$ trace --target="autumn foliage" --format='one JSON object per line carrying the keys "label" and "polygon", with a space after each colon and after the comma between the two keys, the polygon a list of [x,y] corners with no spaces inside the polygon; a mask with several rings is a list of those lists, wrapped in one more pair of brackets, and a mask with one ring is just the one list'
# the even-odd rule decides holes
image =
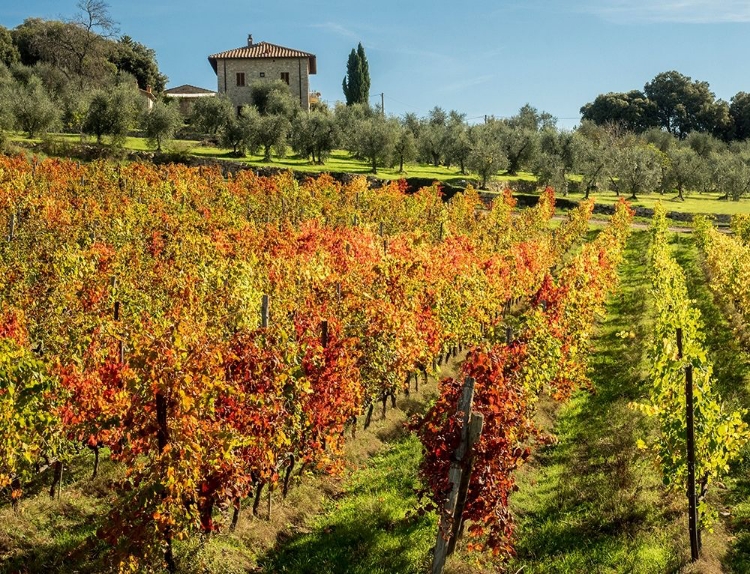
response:
{"label": "autumn foliage", "polygon": [[[607,246],[597,247],[554,281],[548,275],[565,251],[585,234],[592,205],[586,202],[554,233],[547,224],[554,213],[554,193],[547,189],[537,206],[514,217],[509,193],[486,205],[471,188],[444,203],[437,185],[408,195],[398,183],[372,190],[362,177],[343,185],[325,175],[298,183],[289,173],[265,179],[247,171],[225,175],[219,169],[99,162],[83,165],[71,161],[0,158],[0,221],[13,221],[13,231],[0,246],[0,410],[0,488],[15,501],[42,460],[60,464],[102,449],[125,468],[125,478],[111,490],[112,511],[103,521],[98,535],[112,545],[114,563],[129,568],[171,558],[171,542],[197,531],[210,532],[224,526],[215,513],[265,489],[281,487],[292,470],[302,467],[337,473],[345,431],[369,418],[374,405],[402,391],[412,372],[434,372],[438,362],[454,347],[477,345],[466,364],[481,388],[477,404],[487,415],[477,472],[486,487],[472,486],[472,500],[466,511],[474,534],[487,530],[492,549],[508,538],[507,495],[512,489],[511,471],[523,461],[536,434],[529,417],[533,404],[527,357],[542,344],[526,334],[506,349],[482,343],[497,330],[502,309],[520,297],[534,302],[530,312],[545,306],[545,329],[561,346],[550,385],[563,395],[577,383],[559,374],[578,361],[586,338],[575,314],[586,324],[607,288],[615,258]],[[422,428],[434,470],[424,476],[437,495],[456,424],[446,415],[459,383],[444,382],[440,406]],[[268,326],[261,326],[261,296],[271,300]],[[591,301],[571,301],[583,289]]]}

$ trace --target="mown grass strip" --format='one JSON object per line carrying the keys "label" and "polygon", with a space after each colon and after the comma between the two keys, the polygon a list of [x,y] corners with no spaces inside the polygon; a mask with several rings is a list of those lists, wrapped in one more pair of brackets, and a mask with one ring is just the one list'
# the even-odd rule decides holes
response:
{"label": "mown grass strip", "polygon": [[644,232],[635,232],[629,241],[620,274],[620,292],[608,302],[608,312],[593,341],[592,376],[593,392],[579,392],[553,415],[555,432],[559,442],[543,451],[522,476],[514,503],[519,519],[517,558],[510,564],[509,571],[515,572],[522,568],[524,573],[571,572],[628,572],[648,574],[674,572],[682,563],[683,534],[679,528],[679,503],[664,495],[658,470],[637,448],[636,442],[646,422],[641,415],[628,408],[628,403],[644,394],[643,342],[649,333],[647,298],[646,251],[649,236]]}

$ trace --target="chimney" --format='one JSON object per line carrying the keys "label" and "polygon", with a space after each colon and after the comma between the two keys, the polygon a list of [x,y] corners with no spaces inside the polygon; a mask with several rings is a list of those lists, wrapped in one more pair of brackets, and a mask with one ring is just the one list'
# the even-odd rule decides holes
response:
{"label": "chimney", "polygon": [[248,47],[252,47],[253,45],[253,38],[252,34],[250,34],[248,35],[248,39],[247,41]]}

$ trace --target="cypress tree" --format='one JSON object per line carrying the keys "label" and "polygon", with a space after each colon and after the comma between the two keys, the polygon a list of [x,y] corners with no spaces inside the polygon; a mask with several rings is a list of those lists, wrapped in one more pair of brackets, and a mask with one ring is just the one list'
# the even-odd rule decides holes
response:
{"label": "cypress tree", "polygon": [[369,67],[362,44],[360,42],[356,51],[352,49],[347,62],[347,72],[342,85],[347,105],[351,105],[357,103],[368,104],[370,84]]}
{"label": "cypress tree", "polygon": [[358,83],[361,77],[360,70],[361,70],[359,60],[356,52],[353,48],[347,61],[347,73],[343,81],[343,89],[347,105],[352,105],[358,102],[359,96],[359,87]]}
{"label": "cypress tree", "polygon": [[360,103],[366,103],[369,101],[370,83],[369,66],[363,46],[360,41],[357,50],[357,56],[360,63],[361,73],[359,90],[360,96]]}

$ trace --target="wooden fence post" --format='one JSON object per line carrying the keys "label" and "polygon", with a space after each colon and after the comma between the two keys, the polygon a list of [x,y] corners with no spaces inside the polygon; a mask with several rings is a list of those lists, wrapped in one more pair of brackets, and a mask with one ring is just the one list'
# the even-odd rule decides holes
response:
{"label": "wooden fence post", "polygon": [[[693,371],[692,364],[685,366],[686,423],[688,471],[688,480],[687,493],[689,509],[688,521],[691,550],[691,561],[697,561],[700,553],[700,544],[699,540],[697,500],[695,472],[695,452],[694,419],[693,380]],[[683,359],[683,337],[682,328],[677,328],[677,336],[678,358]]]}
{"label": "wooden fence post", "polygon": [[463,530],[463,513],[465,508],[471,474],[473,466],[473,456],[471,453],[471,448],[480,438],[483,426],[484,418],[481,413],[472,413],[468,425],[468,447],[463,461],[463,471],[458,493],[457,505],[454,514],[451,537],[448,545],[447,554],[450,555],[454,552],[456,543]]}
{"label": "wooden fence post", "polygon": [[[118,359],[120,364],[124,364],[124,352],[125,352],[123,339],[121,337],[118,342]],[[113,307],[113,318],[115,322],[119,322],[120,318],[120,314],[121,302],[116,300]],[[113,276],[110,281],[111,289],[114,292],[117,286],[117,279]]]}
{"label": "wooden fence post", "polygon": [[262,296],[261,309],[261,328],[267,328],[269,324],[269,297],[266,293]]}
{"label": "wooden fence post", "polygon": [[[459,509],[463,512],[470,476],[470,470],[467,466],[472,445],[471,440],[478,441],[483,423],[483,418],[480,414],[472,416],[474,389],[475,382],[473,378],[467,377],[458,405],[457,414],[462,417],[461,441],[454,454],[449,473],[449,481],[451,485],[451,491],[442,508],[431,574],[442,574],[447,557],[455,545],[454,537],[459,532],[461,517],[458,513]],[[463,499],[461,499],[462,485],[464,485],[463,492]]]}
{"label": "wooden fence post", "polygon": [[16,216],[15,212],[12,212],[9,217],[8,230],[9,230],[8,241],[13,241],[15,233],[16,223]]}

